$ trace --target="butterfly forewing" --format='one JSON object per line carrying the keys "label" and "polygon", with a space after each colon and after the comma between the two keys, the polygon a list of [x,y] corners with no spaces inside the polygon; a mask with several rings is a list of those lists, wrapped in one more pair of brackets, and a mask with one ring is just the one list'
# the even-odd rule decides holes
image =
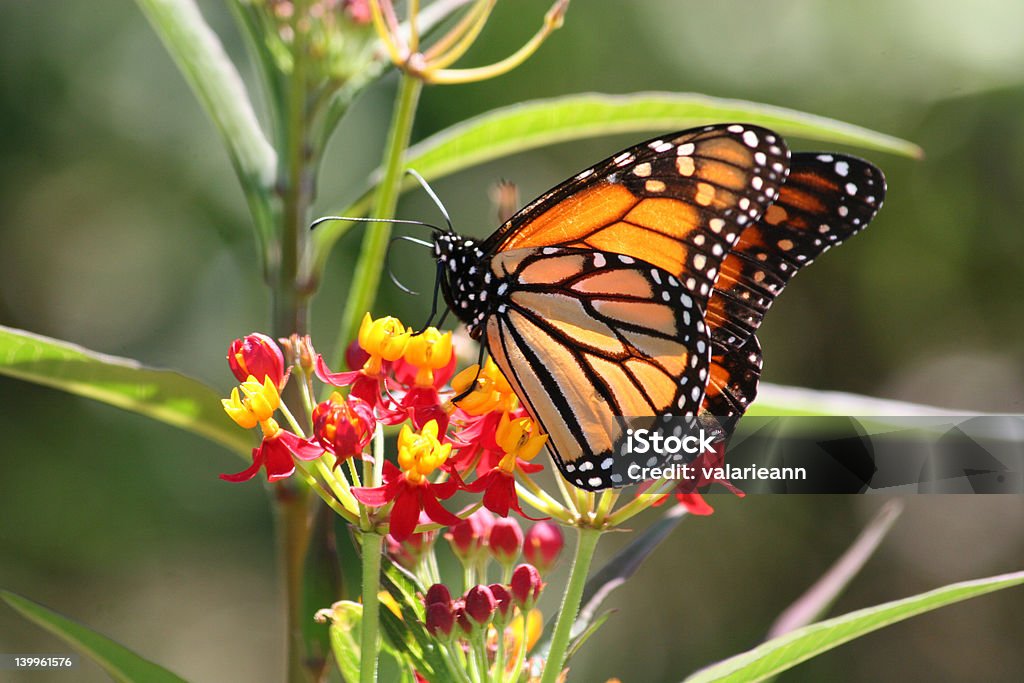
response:
{"label": "butterfly forewing", "polygon": [[490,352],[529,411],[549,436],[549,446],[561,471],[570,482],[589,490],[634,483],[624,476],[631,463],[616,455],[623,436],[622,417],[696,414],[708,375],[710,338],[696,305],[677,279],[663,271],[624,255],[582,249],[550,247],[515,249],[493,257],[494,276],[506,285],[495,313],[487,320],[486,339]]}
{"label": "butterfly forewing", "polygon": [[788,152],[782,140],[773,132],[754,126],[735,124],[710,127],[651,140],[626,150],[569,179],[523,209],[483,244],[484,252],[499,252],[528,247],[563,246],[597,250],[631,256],[677,277],[696,298],[702,312],[723,260],[745,227],[757,221],[778,193],[788,170]]}

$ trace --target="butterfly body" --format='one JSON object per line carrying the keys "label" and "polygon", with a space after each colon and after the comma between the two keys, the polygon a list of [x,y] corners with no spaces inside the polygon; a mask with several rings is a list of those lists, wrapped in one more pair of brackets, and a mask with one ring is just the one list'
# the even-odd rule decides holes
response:
{"label": "butterfly body", "polygon": [[658,460],[624,453],[625,428],[622,418],[641,418],[644,425],[669,415],[690,418],[702,413],[735,421],[754,398],[761,365],[760,347],[754,334],[769,306],[794,273],[823,251],[865,226],[879,206],[884,186],[880,172],[868,163],[837,155],[796,155],[793,162],[781,138],[765,129],[739,123],[685,131],[636,145],[570,178],[524,208],[487,239],[478,242],[450,232],[436,234],[434,251],[439,267],[440,287],[449,308],[486,347],[528,410],[550,436],[548,444],[559,470],[572,484],[592,491],[634,483],[626,473],[632,465],[653,466]]}

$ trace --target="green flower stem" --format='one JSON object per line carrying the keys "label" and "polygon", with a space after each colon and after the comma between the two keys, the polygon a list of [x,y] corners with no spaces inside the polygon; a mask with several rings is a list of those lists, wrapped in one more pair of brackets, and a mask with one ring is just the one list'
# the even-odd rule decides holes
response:
{"label": "green flower stem", "polygon": [[[315,465],[321,477],[328,485],[331,491],[334,495],[347,510],[358,510],[360,506],[355,498],[348,488],[347,483],[344,478],[335,475],[331,465],[327,460],[327,456],[323,456],[315,461]],[[343,515],[346,519],[358,523],[358,519],[353,520],[347,515]]]}
{"label": "green flower stem", "polygon": [[516,482],[517,495],[529,505],[539,512],[549,515],[567,523],[571,523],[573,517],[572,512],[560,504],[528,476],[524,476]]}
{"label": "green flower stem", "polygon": [[[423,82],[403,74],[400,79],[396,105],[388,136],[383,165],[384,173],[377,191],[375,206],[371,215],[375,218],[393,218],[397,204],[402,179],[404,155],[409,144],[414,117]],[[391,225],[382,223],[368,226],[355,271],[334,354],[335,365],[339,365],[348,344],[354,335],[363,316],[373,304],[381,279],[387,247],[391,236]]]}
{"label": "green flower stem", "polygon": [[316,492],[325,503],[340,516],[352,524],[358,524],[358,517],[354,514],[350,512],[326,489],[323,486],[309,470],[307,465],[299,460],[296,464],[298,470],[312,490]]}
{"label": "green flower stem", "polygon": [[528,654],[527,648],[529,628],[528,623],[528,612],[520,612],[521,627],[520,640],[520,645],[516,650],[516,663],[511,674],[507,680],[511,682],[518,682],[520,679],[520,675],[524,663]]}
{"label": "green flower stem", "polygon": [[454,672],[461,683],[473,683],[468,674],[463,652],[461,651],[461,647],[457,645],[458,640],[454,640],[441,646],[439,650],[448,665],[449,671]]}
{"label": "green flower stem", "polygon": [[674,489],[678,482],[671,480],[662,480],[654,485],[645,493],[637,496],[620,508],[609,515],[606,519],[606,527],[616,527],[650,507],[662,496],[670,493]]}
{"label": "green flower stem", "polygon": [[378,593],[379,589],[383,536],[373,532],[363,532],[361,536],[362,540],[362,592],[363,610],[361,624],[361,640],[360,683],[376,683],[378,667],[379,621],[379,602]]}
{"label": "green flower stem", "polygon": [[278,408],[284,416],[296,434],[302,438],[306,438],[306,434],[292,413],[288,408],[286,404],[282,401],[279,405]]}
{"label": "green flower stem", "polygon": [[479,671],[479,677],[476,679],[484,683],[490,679],[489,673],[486,648],[486,627],[481,627],[479,632],[473,638],[473,642],[471,648],[472,653],[475,657]]}
{"label": "green flower stem", "polygon": [[542,673],[541,683],[555,683],[564,665],[572,629],[577,617],[584,588],[596,547],[602,532],[597,529],[580,527],[574,559],[568,583],[552,638],[549,654]]}
{"label": "green flower stem", "polygon": [[619,491],[610,489],[603,492],[599,501],[595,517],[598,523],[604,522],[613,508],[619,497]]}
{"label": "green flower stem", "polygon": [[504,681],[505,669],[505,639],[504,626],[496,628],[497,634],[495,661],[492,679],[493,683],[501,683]]}

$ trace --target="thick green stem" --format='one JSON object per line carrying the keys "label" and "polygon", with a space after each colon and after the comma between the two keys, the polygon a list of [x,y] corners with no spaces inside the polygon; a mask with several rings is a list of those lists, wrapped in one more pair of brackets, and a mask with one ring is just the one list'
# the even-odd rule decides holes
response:
{"label": "thick green stem", "polygon": [[360,683],[375,683],[377,679],[378,664],[379,618],[379,605],[378,593],[380,586],[380,576],[383,536],[371,531],[362,532],[362,593],[363,609],[361,625]]}
{"label": "thick green stem", "polygon": [[289,683],[297,683],[308,680],[303,661],[304,644],[303,635],[303,570],[310,537],[309,489],[306,485],[286,487],[275,484],[275,503],[276,533],[278,548],[277,554],[281,561],[286,590],[288,674]]}
{"label": "thick green stem", "polygon": [[591,528],[579,528],[576,551],[568,583],[552,638],[551,645],[540,683],[555,683],[564,666],[566,654],[570,639],[572,629],[577,617],[584,588],[596,547],[602,531]]}
{"label": "thick green stem", "polygon": [[[372,218],[394,218],[404,168],[403,159],[409,144],[416,109],[423,82],[409,76],[401,75],[395,108],[388,136],[383,165],[384,175],[378,187]],[[391,225],[381,223],[368,226],[362,245],[333,358],[336,365],[344,358],[345,348],[353,337],[364,314],[372,305],[376,296],[383,270],[386,253],[391,234]]]}
{"label": "thick green stem", "polygon": [[[276,338],[308,332],[310,298],[300,278],[301,261],[308,241],[308,216],[313,195],[315,168],[309,146],[310,127],[308,67],[306,32],[296,23],[293,50],[293,70],[285,82],[284,101],[276,103],[278,114],[277,144],[279,149],[276,190],[278,201],[276,212],[276,237],[266,246],[267,282],[271,291],[272,333]],[[284,566],[287,603],[287,662],[289,683],[310,681],[310,673],[306,667],[307,646],[302,628],[310,616],[304,613],[304,576],[312,529],[309,487],[299,478],[293,477],[276,485],[275,509],[278,520],[278,544]],[[293,380],[285,389],[281,399],[295,411],[302,405],[301,387]],[[296,22],[307,13],[305,0],[299,0],[295,9]]]}

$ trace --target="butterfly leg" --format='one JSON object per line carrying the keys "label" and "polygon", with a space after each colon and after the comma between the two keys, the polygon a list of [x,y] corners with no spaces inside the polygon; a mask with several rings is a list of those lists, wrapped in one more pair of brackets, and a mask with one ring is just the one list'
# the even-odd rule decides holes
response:
{"label": "butterfly leg", "polygon": [[476,389],[482,370],[485,358],[486,350],[486,346],[481,343],[477,361],[477,370],[472,382],[468,386],[466,389],[451,399],[451,403],[456,403],[462,400],[471,394]]}
{"label": "butterfly leg", "polygon": [[[440,289],[443,268],[441,264],[438,264],[436,272],[435,281],[433,290],[431,311],[426,321],[418,331],[413,336],[421,334],[430,326],[437,314]],[[448,314],[446,310],[445,316]]]}

